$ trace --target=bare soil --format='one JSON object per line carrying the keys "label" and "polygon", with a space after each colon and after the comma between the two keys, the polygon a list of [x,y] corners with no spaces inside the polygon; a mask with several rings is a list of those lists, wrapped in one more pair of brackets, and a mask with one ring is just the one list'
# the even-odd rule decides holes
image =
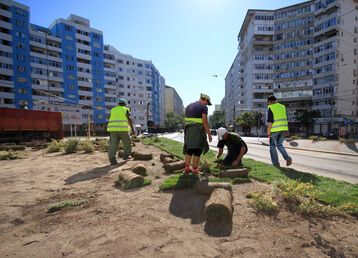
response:
{"label": "bare soil", "polygon": [[[193,190],[181,190],[163,193],[158,192],[158,186],[166,177],[159,158],[160,150],[137,143],[136,150],[143,150],[153,153],[154,159],[150,161],[129,161],[116,167],[108,166],[107,153],[80,154],[63,155],[58,153],[48,154],[43,151],[27,151],[27,158],[20,160],[0,161],[0,257],[165,257],[319,257],[358,257],[358,224],[355,218],[307,218],[282,210],[275,216],[257,214],[248,204],[247,193],[269,189],[270,186],[257,182],[233,186],[234,206],[233,225],[207,225],[203,213],[203,208],[208,197],[196,194]],[[152,185],[137,189],[124,191],[115,186],[118,175],[115,168],[128,169],[139,162],[149,167],[149,177],[153,180]],[[48,206],[59,201],[82,199],[89,201],[84,206],[68,207],[53,213],[47,213]]]}

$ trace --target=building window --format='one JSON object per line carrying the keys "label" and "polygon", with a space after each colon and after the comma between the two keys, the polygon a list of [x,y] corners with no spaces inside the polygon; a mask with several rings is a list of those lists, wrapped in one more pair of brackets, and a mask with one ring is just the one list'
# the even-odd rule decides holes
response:
{"label": "building window", "polygon": [[17,69],[19,72],[25,72],[25,67],[23,66],[18,66]]}

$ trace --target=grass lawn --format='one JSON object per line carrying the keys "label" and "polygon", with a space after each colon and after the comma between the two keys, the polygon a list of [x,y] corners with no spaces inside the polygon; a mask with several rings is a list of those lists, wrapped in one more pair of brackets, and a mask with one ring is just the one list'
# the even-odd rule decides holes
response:
{"label": "grass lawn", "polygon": [[[268,183],[278,182],[284,180],[295,180],[306,183],[311,183],[318,192],[318,200],[330,205],[337,206],[351,204],[358,207],[358,185],[356,185],[324,177],[298,171],[294,169],[286,168],[280,168],[280,169],[268,164],[250,159],[243,159],[243,165],[250,169],[249,177],[256,180]],[[153,145],[163,150],[173,154],[180,158],[185,158],[182,152],[183,144],[176,141],[164,138],[154,138],[147,138],[143,139],[143,143]],[[214,167],[216,156],[216,152],[210,150],[206,155],[202,156],[202,161],[208,162],[210,166]],[[218,169],[212,168],[211,171],[214,174],[218,172]]]}

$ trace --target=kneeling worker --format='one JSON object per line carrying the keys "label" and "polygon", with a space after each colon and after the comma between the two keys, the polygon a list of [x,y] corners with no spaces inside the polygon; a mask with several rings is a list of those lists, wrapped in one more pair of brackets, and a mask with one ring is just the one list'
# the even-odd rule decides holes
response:
{"label": "kneeling worker", "polygon": [[228,149],[228,152],[222,163],[225,167],[238,167],[242,165],[242,157],[247,153],[248,149],[246,144],[238,134],[230,132],[225,128],[222,127],[217,130],[218,138],[219,141],[217,147],[219,148],[219,152],[217,156],[218,160],[220,158],[223,153],[224,146],[226,145]]}

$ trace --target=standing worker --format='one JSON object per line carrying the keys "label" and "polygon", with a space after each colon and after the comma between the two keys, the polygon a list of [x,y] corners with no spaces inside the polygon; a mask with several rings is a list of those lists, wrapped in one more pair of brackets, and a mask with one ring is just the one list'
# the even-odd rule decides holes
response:
{"label": "standing worker", "polygon": [[228,152],[226,156],[222,162],[223,167],[229,167],[236,168],[240,166],[242,166],[242,157],[247,153],[248,149],[246,144],[242,139],[237,133],[230,132],[225,128],[222,127],[217,130],[218,139],[219,141],[217,145],[219,149],[218,156],[217,154],[217,159],[219,159],[223,153],[224,146],[227,146],[228,150]]}
{"label": "standing worker", "polygon": [[[207,135],[211,143],[212,137],[209,129],[207,114],[208,116],[208,110],[207,105],[211,105],[210,97],[205,94],[201,94],[199,101],[192,103],[186,107],[185,112],[184,142],[183,152],[185,155],[185,173],[187,174],[191,172],[195,174],[199,174],[199,170],[198,167],[200,162],[200,158],[201,154],[208,152],[209,146],[207,140]],[[192,163],[192,169],[189,167]]]}
{"label": "standing worker", "polygon": [[277,167],[280,167],[280,165],[276,148],[279,150],[283,157],[286,161],[286,165],[289,166],[292,164],[292,158],[288,154],[284,146],[283,147],[283,142],[285,138],[285,134],[288,133],[288,123],[286,110],[285,106],[277,102],[277,100],[275,96],[272,95],[268,97],[268,107],[267,130],[267,134],[269,138],[270,144],[270,153],[272,164]]}
{"label": "standing worker", "polygon": [[118,106],[111,109],[110,116],[108,123],[107,130],[110,134],[110,139],[108,155],[111,165],[117,165],[116,154],[120,140],[124,141],[123,142],[124,154],[123,159],[127,161],[131,152],[131,142],[129,134],[129,130],[130,128],[133,136],[135,133],[130,115],[129,108],[126,107],[127,103],[126,99],[120,98],[118,101]]}

